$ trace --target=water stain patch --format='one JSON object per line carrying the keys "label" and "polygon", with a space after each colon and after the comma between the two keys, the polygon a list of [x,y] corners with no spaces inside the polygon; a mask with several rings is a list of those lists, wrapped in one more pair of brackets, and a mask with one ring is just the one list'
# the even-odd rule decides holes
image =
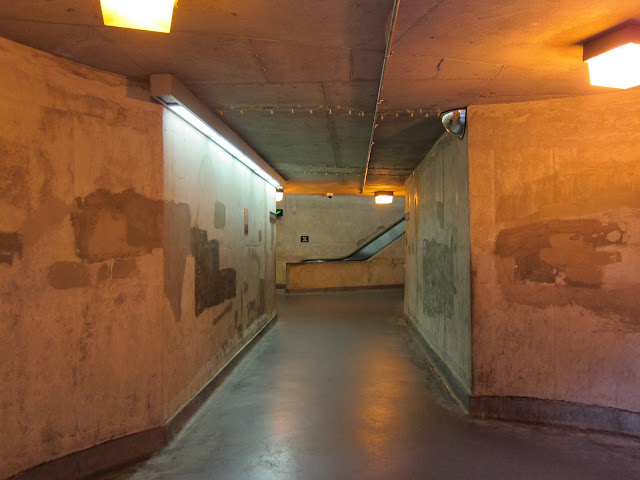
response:
{"label": "water stain patch", "polygon": [[226,208],[225,204],[216,200],[214,210],[214,225],[216,229],[221,229],[225,227],[226,223]]}
{"label": "water stain patch", "polygon": [[15,232],[0,232],[0,264],[12,265],[16,256],[22,259],[23,251],[23,245],[22,236]]}
{"label": "water stain patch", "polygon": [[553,220],[538,222],[515,228],[502,230],[498,235],[495,246],[495,253],[501,258],[513,258],[515,263],[515,279],[519,281],[564,285],[588,288],[598,288],[602,285],[603,266],[621,261],[621,253],[609,250],[601,252],[598,248],[624,244],[625,233],[622,227],[614,223],[605,224],[593,219],[577,219],[575,220]]}
{"label": "water stain patch", "polygon": [[220,248],[219,241],[215,239],[209,240],[206,231],[194,227],[191,232],[191,248],[195,261],[195,296],[196,316],[198,316],[206,309],[221,304],[224,300],[236,297],[236,269],[220,269]]}
{"label": "water stain patch", "polygon": [[168,300],[176,320],[180,322],[181,316],[184,277],[187,256],[191,253],[191,215],[189,206],[183,203],[179,204],[166,202],[164,206],[165,215],[164,230],[165,239],[164,258],[164,285],[165,295]]}
{"label": "water stain patch", "polygon": [[87,287],[91,285],[90,276],[87,267],[81,263],[63,261],[65,262],[57,262],[49,266],[47,277],[48,283],[55,289],[63,290]]}
{"label": "water stain patch", "polygon": [[93,263],[111,259],[142,255],[150,253],[152,249],[162,247],[163,231],[162,224],[163,202],[149,199],[131,189],[114,194],[104,190],[97,190],[86,197],[76,199],[76,210],[70,215],[75,234],[75,240],[78,258]]}
{"label": "water stain patch", "polygon": [[136,273],[137,269],[137,264],[135,258],[130,258],[128,259],[122,259],[116,260],[113,264],[111,273],[113,279],[121,279],[128,278],[132,276]]}
{"label": "water stain patch", "polygon": [[443,316],[446,318],[452,318],[454,313],[454,304],[456,292],[454,281],[454,264],[455,248],[451,245],[445,245],[432,240],[423,240],[423,274],[424,282],[423,313],[429,316]]}

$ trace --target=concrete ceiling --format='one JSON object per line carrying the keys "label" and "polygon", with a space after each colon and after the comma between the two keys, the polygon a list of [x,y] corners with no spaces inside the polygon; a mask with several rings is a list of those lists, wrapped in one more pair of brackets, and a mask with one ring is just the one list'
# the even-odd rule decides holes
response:
{"label": "concrete ceiling", "polygon": [[[274,0],[268,1],[180,0],[175,12],[171,35],[103,27],[99,0],[23,0],[0,3],[0,35],[74,61],[144,81],[153,73],[173,73],[260,153],[287,181],[287,192],[359,194],[362,185],[386,44],[385,28],[394,0]],[[471,104],[504,103],[604,92],[604,88],[590,87],[580,42],[629,18],[640,18],[640,4],[635,0],[401,0],[385,77],[365,193],[387,188],[403,194],[405,179],[443,132],[437,112]]]}

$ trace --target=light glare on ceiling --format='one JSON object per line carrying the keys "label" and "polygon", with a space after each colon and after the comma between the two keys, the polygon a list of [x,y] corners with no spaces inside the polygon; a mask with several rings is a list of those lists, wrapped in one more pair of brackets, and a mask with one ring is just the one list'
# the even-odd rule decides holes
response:
{"label": "light glare on ceiling", "polygon": [[177,0],[101,0],[101,5],[104,24],[108,26],[168,33],[170,32],[174,7]]}
{"label": "light glare on ceiling", "polygon": [[391,204],[393,201],[393,192],[389,191],[378,191],[380,192],[375,192],[374,197],[376,205],[377,204]]}
{"label": "light glare on ceiling", "polygon": [[590,81],[591,85],[623,89],[627,89],[635,86],[640,85],[640,44],[634,43],[628,43],[587,60],[589,69]]}

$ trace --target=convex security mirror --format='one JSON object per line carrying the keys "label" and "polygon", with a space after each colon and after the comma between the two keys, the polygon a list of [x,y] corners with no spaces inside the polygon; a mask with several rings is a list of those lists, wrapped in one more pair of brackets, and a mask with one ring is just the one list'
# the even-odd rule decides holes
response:
{"label": "convex security mirror", "polygon": [[442,123],[444,127],[448,132],[458,136],[459,140],[464,137],[466,130],[466,108],[461,108],[444,112],[441,116]]}

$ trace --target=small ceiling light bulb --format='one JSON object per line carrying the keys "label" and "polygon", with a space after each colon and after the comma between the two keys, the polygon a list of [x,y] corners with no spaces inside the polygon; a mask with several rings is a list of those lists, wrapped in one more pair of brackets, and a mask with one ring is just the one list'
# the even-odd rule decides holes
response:
{"label": "small ceiling light bulb", "polygon": [[391,191],[377,191],[379,192],[375,192],[374,197],[376,205],[377,204],[391,204],[393,201],[393,192]]}

